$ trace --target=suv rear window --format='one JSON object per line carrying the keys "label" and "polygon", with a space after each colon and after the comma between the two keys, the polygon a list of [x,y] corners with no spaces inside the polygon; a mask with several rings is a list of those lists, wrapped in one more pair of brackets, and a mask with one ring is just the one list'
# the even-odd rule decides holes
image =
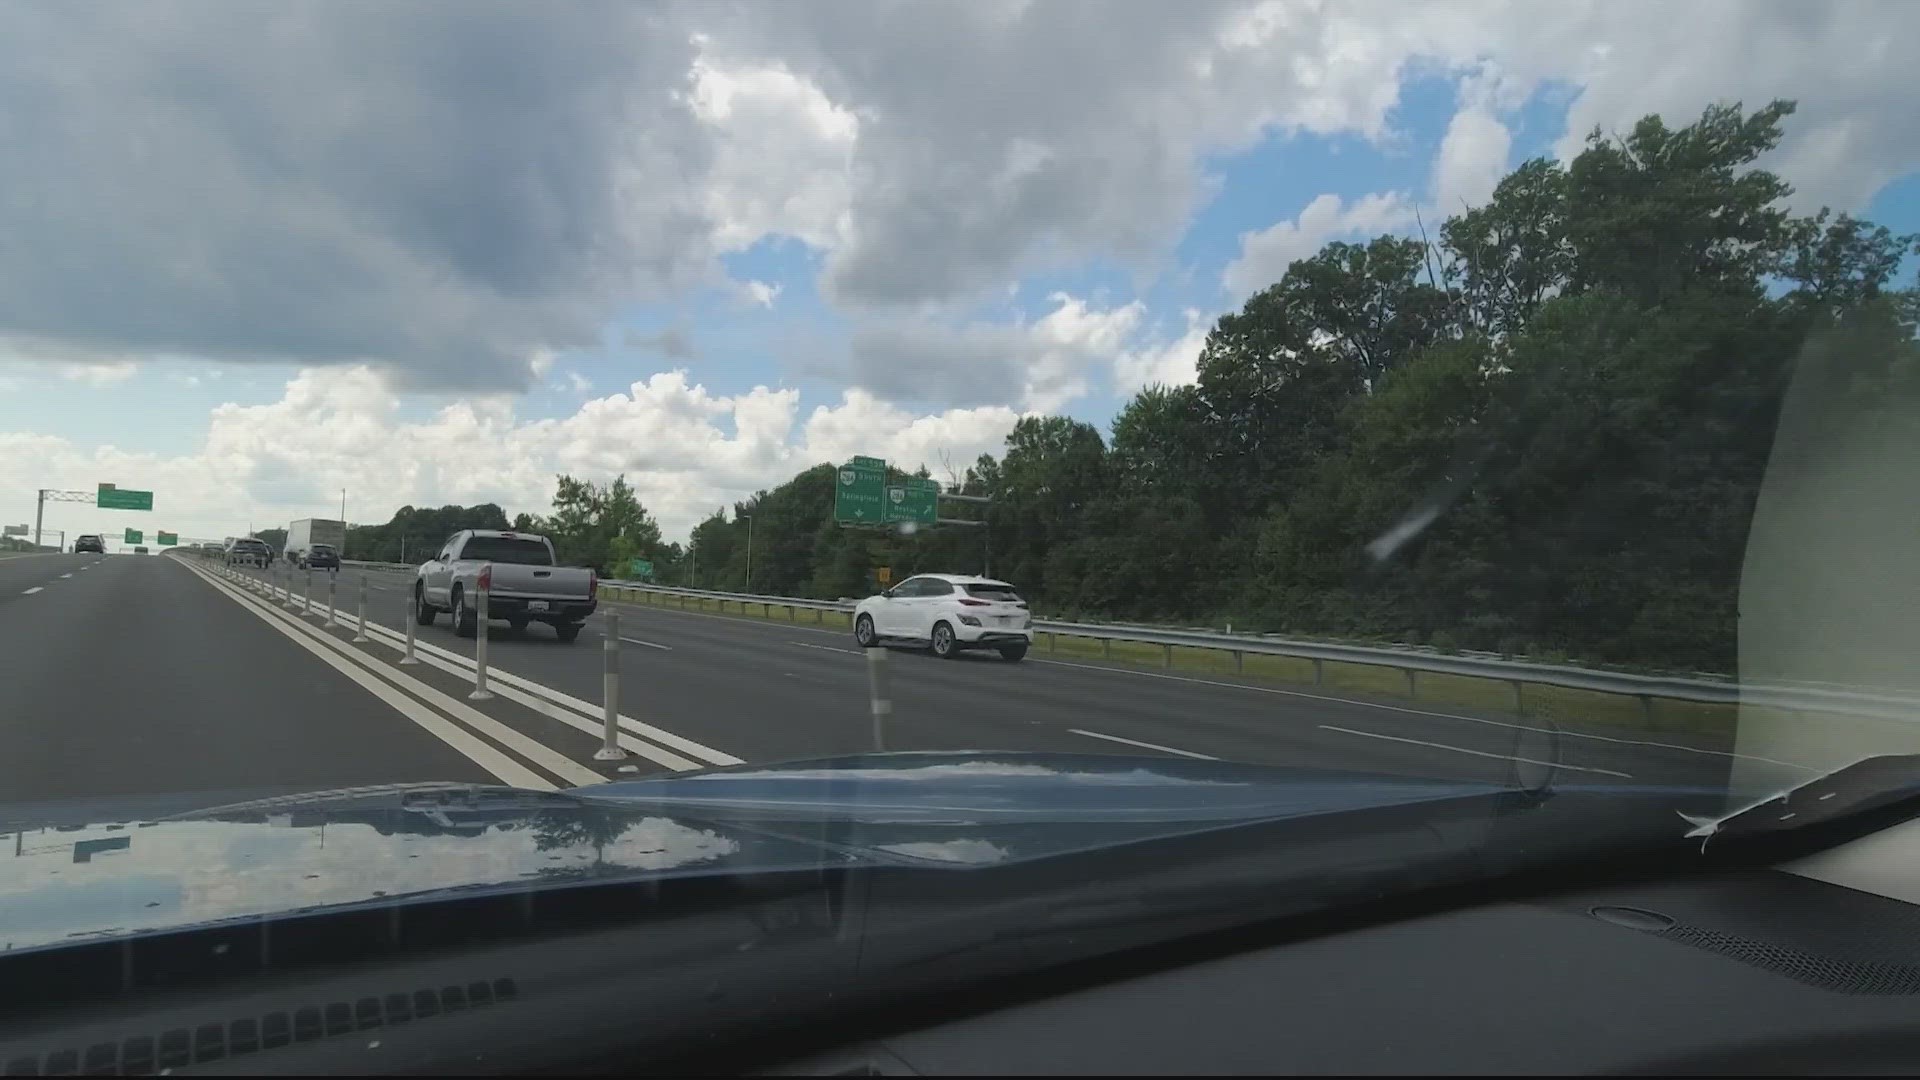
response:
{"label": "suv rear window", "polygon": [[999,584],[968,583],[963,586],[970,596],[986,600],[1006,602],[1019,602],[1020,598],[1011,586]]}
{"label": "suv rear window", "polygon": [[552,564],[552,559],[545,544],[535,540],[517,538],[473,536],[469,538],[459,554],[462,559],[515,564],[543,566]]}
{"label": "suv rear window", "polygon": [[317,554],[334,554],[334,549],[331,545],[325,544],[313,544],[310,549],[311,552]]}

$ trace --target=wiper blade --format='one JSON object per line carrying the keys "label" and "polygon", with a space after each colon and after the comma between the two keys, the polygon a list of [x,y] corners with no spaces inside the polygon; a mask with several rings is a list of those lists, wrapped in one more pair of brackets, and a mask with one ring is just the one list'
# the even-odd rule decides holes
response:
{"label": "wiper blade", "polygon": [[1684,835],[1703,838],[1702,847],[1714,837],[1765,834],[1816,825],[1920,796],[1920,755],[1876,755],[1819,776],[1803,784],[1761,798],[1719,818],[1679,813],[1694,827]]}

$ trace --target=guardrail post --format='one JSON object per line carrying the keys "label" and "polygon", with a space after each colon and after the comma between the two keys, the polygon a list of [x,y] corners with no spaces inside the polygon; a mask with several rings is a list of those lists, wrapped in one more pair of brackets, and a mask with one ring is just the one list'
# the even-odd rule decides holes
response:
{"label": "guardrail post", "polygon": [[323,627],[330,628],[335,625],[335,614],[337,590],[337,571],[328,570],[328,585],[327,608]]}
{"label": "guardrail post", "polygon": [[488,666],[489,595],[490,587],[489,574],[483,573],[476,588],[477,626],[475,649],[476,675],[475,690],[468,695],[469,700],[489,700],[495,696],[488,690],[487,678]]}
{"label": "guardrail post", "polygon": [[281,606],[285,609],[293,609],[293,596],[291,588],[291,566],[278,568],[278,577],[284,580],[286,586],[282,590],[282,601]]}
{"label": "guardrail post", "polygon": [[412,603],[412,595],[410,591],[404,595],[405,612],[403,619],[405,638],[403,658],[397,663],[403,666],[411,666],[421,663],[415,654],[415,628],[416,624]]}
{"label": "guardrail post", "polygon": [[1103,659],[1111,659],[1111,650],[1112,638],[1101,638]]}
{"label": "guardrail post", "polygon": [[815,621],[817,625],[823,625],[824,621],[824,609],[819,608],[815,608]]}
{"label": "guardrail post", "polygon": [[369,640],[366,632],[367,612],[367,583],[364,574],[359,580],[357,620],[356,632],[351,641],[357,643],[363,643]]}
{"label": "guardrail post", "polygon": [[1048,633],[1048,649],[1049,653],[1053,653],[1057,651],[1057,633],[1050,631]]}
{"label": "guardrail post", "polygon": [[1642,709],[1643,722],[1649,730],[1653,730],[1654,726],[1652,696],[1647,694],[1639,694],[1638,696]]}
{"label": "guardrail post", "polygon": [[312,597],[313,593],[312,572],[311,564],[305,566],[305,583],[302,598],[302,611],[304,615],[312,616],[313,612],[313,604]]}
{"label": "guardrail post", "polygon": [[624,760],[629,754],[617,745],[619,698],[619,659],[621,642],[618,629],[618,612],[609,610],[606,616],[606,629],[603,644],[603,744],[593,755],[595,760],[606,761]]}
{"label": "guardrail post", "polygon": [[1242,650],[1232,650],[1234,669],[1234,673],[1238,675],[1243,673],[1243,664],[1244,654]]}
{"label": "guardrail post", "polygon": [[1172,645],[1170,644],[1163,644],[1163,669],[1170,670],[1173,666]]}
{"label": "guardrail post", "polygon": [[1524,715],[1524,708],[1523,687],[1521,681],[1517,679],[1509,680],[1514,690],[1514,712],[1518,715]]}
{"label": "guardrail post", "polygon": [[870,709],[873,726],[873,750],[884,751],[884,724],[892,709],[892,703],[889,695],[886,674],[886,648],[877,646],[866,648],[870,690]]}
{"label": "guardrail post", "polygon": [[1417,697],[1416,672],[1414,668],[1409,667],[1405,669],[1407,688],[1407,694],[1410,699]]}
{"label": "guardrail post", "polygon": [[1317,687],[1323,685],[1324,679],[1324,661],[1320,658],[1313,658],[1313,684]]}

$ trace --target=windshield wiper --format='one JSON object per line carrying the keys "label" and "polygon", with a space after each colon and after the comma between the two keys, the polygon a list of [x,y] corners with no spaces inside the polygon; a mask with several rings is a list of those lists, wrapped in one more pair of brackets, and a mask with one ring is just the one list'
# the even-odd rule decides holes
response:
{"label": "windshield wiper", "polygon": [[1825,823],[1920,796],[1920,755],[1882,755],[1867,757],[1789,789],[1760,798],[1720,818],[1678,813],[1694,827],[1684,835],[1703,838],[1702,846],[1715,837],[1766,834]]}

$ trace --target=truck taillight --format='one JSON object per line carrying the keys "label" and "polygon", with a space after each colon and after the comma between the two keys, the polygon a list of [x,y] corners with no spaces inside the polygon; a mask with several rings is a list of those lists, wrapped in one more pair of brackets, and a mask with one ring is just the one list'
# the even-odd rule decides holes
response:
{"label": "truck taillight", "polygon": [[589,597],[596,597],[598,587],[597,574],[597,570],[590,569],[589,574]]}
{"label": "truck taillight", "polygon": [[478,588],[484,590],[490,590],[491,586],[492,570],[491,563],[483,564],[478,575]]}

